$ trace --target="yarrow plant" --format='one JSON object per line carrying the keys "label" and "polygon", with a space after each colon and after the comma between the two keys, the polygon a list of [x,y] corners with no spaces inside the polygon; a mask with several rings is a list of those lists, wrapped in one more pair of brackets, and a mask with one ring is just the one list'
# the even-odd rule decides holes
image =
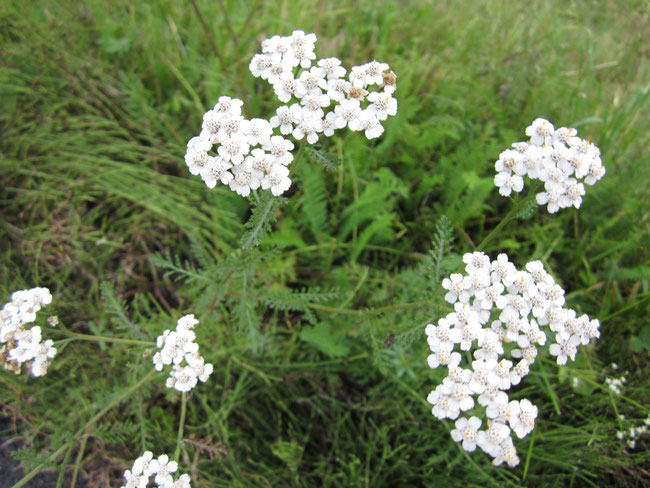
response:
{"label": "yarrow plant", "polygon": [[196,386],[198,381],[205,382],[213,371],[213,365],[205,362],[203,358],[199,353],[199,346],[194,341],[196,337],[193,329],[199,322],[190,314],[178,319],[176,331],[166,330],[157,339],[157,347],[161,350],[153,355],[153,362],[156,370],[161,371],[165,365],[174,365],[166,382],[167,388],[174,388],[180,392],[188,392]]}
{"label": "yarrow plant", "polygon": [[[347,127],[354,131],[363,131],[368,139],[379,137],[384,131],[381,121],[397,113],[397,102],[393,96],[396,86],[396,77],[387,64],[375,61],[352,68],[346,80],[346,70],[339,59],[332,57],[316,61],[315,49],[316,35],[297,30],[287,37],[274,36],[262,42],[262,53],[255,54],[249,66],[252,75],[270,81],[279,100],[286,103],[294,99],[296,103],[280,106],[270,120],[258,118],[247,120],[241,115],[242,100],[221,96],[215,107],[204,114],[201,134],[188,142],[185,160],[192,174],[200,175],[207,186],[213,189],[219,181],[244,197],[257,188],[267,189],[278,197],[291,187],[288,166],[293,160],[294,143],[282,136],[291,134],[297,140],[305,139],[309,144],[315,144],[321,135],[332,136],[335,130]],[[366,88],[378,85],[379,91],[368,92]],[[215,156],[208,154],[216,144]],[[273,134],[276,129],[283,135]]]}
{"label": "yarrow plant", "polygon": [[[636,448],[636,442],[638,438],[650,431],[650,413],[643,422],[643,423],[637,426],[633,426],[626,430],[617,431],[616,436],[618,440],[624,441],[629,449],[633,449]],[[625,416],[619,415],[619,420],[621,421],[625,420]]]}
{"label": "yarrow plant", "polygon": [[[36,377],[46,375],[49,364],[57,352],[52,340],[42,340],[42,332],[40,326],[34,326],[28,329],[25,327],[36,320],[36,315],[42,307],[51,303],[52,299],[50,292],[47,288],[32,288],[34,289],[16,291],[11,296],[11,301],[4,305],[0,313],[0,362],[6,368],[19,375],[23,363],[30,368],[31,374]],[[50,325],[56,325],[56,320],[51,316]]]}
{"label": "yarrow plant", "polygon": [[[527,263],[525,271],[517,270],[506,254],[501,254],[493,261],[481,251],[463,255],[466,274],[456,273],[443,280],[442,287],[447,290],[445,300],[454,305],[454,311],[438,321],[437,325],[428,324],[425,331],[432,354],[427,358],[430,368],[447,367],[448,375],[428,396],[427,401],[433,405],[432,414],[440,419],[458,419],[450,436],[468,451],[474,451],[477,446],[494,458],[492,464],[499,465],[505,462],[511,467],[520,463],[510,432],[522,439],[533,430],[538,410],[528,399],[510,400],[507,391],[527,375],[538,354],[538,347],[546,345],[548,333],[554,337],[549,349],[560,365],[575,359],[578,346],[587,344],[593,339],[599,337],[599,322],[584,315],[578,317],[574,310],[564,308],[564,291],[545,270],[540,260]],[[458,417],[476,407],[475,396],[486,418],[485,425],[479,416]],[[463,357],[455,348],[473,353],[471,367],[461,367]]]}
{"label": "yarrow plant", "polygon": [[177,462],[169,460],[169,456],[164,454],[155,459],[151,451],[145,451],[143,455],[135,460],[131,469],[124,472],[124,477],[127,483],[121,488],[146,488],[152,476],[154,478],[155,486],[163,488],[190,488],[190,477],[186,474],[182,474],[175,480],[172,475],[177,471],[178,467]]}
{"label": "yarrow plant", "polygon": [[599,150],[593,143],[577,137],[576,129],[563,127],[556,130],[550,122],[539,117],[526,130],[526,135],[530,137],[529,141],[513,143],[514,149],[508,149],[502,152],[495,164],[496,174],[494,181],[501,195],[508,196],[513,192],[522,192],[524,185],[524,177],[528,176],[532,180],[541,180],[544,184],[544,191],[537,194],[536,198],[538,205],[546,205],[549,213],[555,213],[561,208],[580,207],[585,190],[584,184],[593,185],[605,175],[605,168],[602,163]]}

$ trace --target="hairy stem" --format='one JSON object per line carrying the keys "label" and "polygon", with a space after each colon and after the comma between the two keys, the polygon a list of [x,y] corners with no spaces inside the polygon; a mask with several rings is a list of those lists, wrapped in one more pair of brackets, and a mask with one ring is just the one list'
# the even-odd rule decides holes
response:
{"label": "hairy stem", "polygon": [[98,342],[108,342],[128,344],[145,346],[152,347],[157,344],[154,342],[137,340],[112,337],[100,336],[88,334],[82,334],[76,333],[69,331],[64,332],[73,340],[91,341]]}
{"label": "hairy stem", "polygon": [[525,197],[521,199],[518,203],[514,205],[507,215],[500,221],[494,229],[493,228],[477,247],[476,250],[479,251],[483,250],[490,241],[509,223],[516,218],[519,213],[526,207],[531,200],[535,198],[540,184],[531,189]]}
{"label": "hairy stem", "polygon": [[181,411],[177,439],[177,443],[173,458],[177,463],[180,457],[183,435],[186,414],[187,402],[187,392],[182,392]]}

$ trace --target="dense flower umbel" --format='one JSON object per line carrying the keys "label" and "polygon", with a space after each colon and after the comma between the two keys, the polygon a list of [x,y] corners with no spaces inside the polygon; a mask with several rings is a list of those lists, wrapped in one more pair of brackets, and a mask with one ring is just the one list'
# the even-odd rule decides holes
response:
{"label": "dense flower umbel", "polygon": [[143,455],[135,460],[131,469],[124,472],[124,477],[127,483],[120,488],[147,488],[151,477],[154,477],[155,486],[163,488],[191,488],[190,479],[189,475],[183,473],[175,480],[172,475],[178,470],[178,464],[174,461],[170,461],[168,456],[164,454],[153,460],[152,451],[146,451]]}
{"label": "dense flower umbel", "polygon": [[[444,299],[454,305],[454,312],[427,326],[425,331],[432,354],[427,358],[430,368],[445,366],[449,374],[428,397],[428,401],[433,405],[432,414],[439,418],[458,419],[451,434],[454,441],[461,442],[466,450],[473,451],[477,446],[494,458],[493,463],[497,465],[505,462],[510,466],[518,465],[519,460],[511,435],[513,431],[519,439],[532,432],[538,409],[528,399],[510,400],[506,392],[514,385],[519,384],[535,361],[539,347],[546,344],[548,329],[545,333],[540,327],[548,328],[553,334],[555,342],[550,345],[550,354],[557,357],[557,364],[565,364],[568,359],[574,360],[578,345],[585,345],[599,336],[599,320],[591,320],[585,315],[578,317],[574,310],[564,308],[564,291],[545,270],[540,260],[528,263],[525,271],[518,271],[505,254],[501,254],[493,262],[482,251],[463,255],[466,274],[456,273],[443,280],[442,285],[448,291]],[[486,430],[478,430],[483,423],[477,416],[457,418],[463,413],[478,406],[484,407]],[[472,365],[461,365],[463,356],[456,350],[457,345],[460,351],[473,351]]]}
{"label": "dense flower umbel", "polygon": [[193,315],[186,315],[178,320],[176,331],[165,330],[162,335],[157,338],[157,346],[162,349],[154,355],[153,360],[156,370],[161,371],[164,365],[173,365],[173,369],[166,383],[167,388],[174,388],[181,392],[187,392],[194,388],[199,380],[205,382],[213,371],[213,365],[205,362],[199,352],[199,346],[194,342],[195,336],[193,329],[198,322]]}
{"label": "dense flower umbel", "polygon": [[[49,340],[42,341],[41,327],[37,326],[26,329],[26,325],[34,322],[38,311],[45,305],[51,304],[52,296],[47,288],[32,288],[34,289],[16,291],[11,296],[11,302],[5,304],[0,313],[0,362],[5,368],[13,371],[18,375],[22,364],[27,364],[33,376],[41,376],[45,374],[52,358],[56,355],[57,350],[53,346],[53,341]],[[56,325],[56,320],[49,320],[50,325]]]}
{"label": "dense flower umbel", "polygon": [[[327,58],[316,61],[314,51],[317,35],[296,31],[289,37],[274,36],[262,42],[262,52],[254,56],[249,67],[252,74],[271,83],[280,101],[293,104],[280,106],[270,120],[258,119],[246,120],[241,114],[242,100],[221,96],[214,108],[204,114],[201,134],[188,142],[185,160],[192,174],[200,175],[210,189],[220,182],[243,196],[259,188],[270,190],[275,195],[280,195],[289,189],[291,182],[287,166],[293,161],[294,144],[280,135],[274,135],[274,130],[299,140],[304,138],[310,144],[316,143],[320,135],[331,136],[335,130],[348,126],[352,131],[363,131],[368,139],[379,137],[384,129],[380,122],[397,113],[397,102],[392,95],[396,87],[396,78],[385,63],[373,62],[353,68],[345,80],[346,71],[338,58]],[[366,88],[375,85],[382,90],[369,93]]]}
{"label": "dense flower umbel", "polygon": [[538,205],[547,205],[548,212],[555,213],[561,208],[574,207],[579,208],[585,191],[584,183],[591,186],[605,174],[605,169],[600,158],[600,151],[595,145],[585,140],[578,138],[576,129],[563,127],[556,130],[550,122],[544,119],[538,118],[526,129],[526,133],[531,139],[527,142],[518,142],[513,144],[514,149],[508,149],[502,152],[495,164],[496,174],[494,181],[501,195],[509,196],[512,191],[521,192],[524,187],[524,176],[544,182],[544,191],[537,194],[536,198]]}

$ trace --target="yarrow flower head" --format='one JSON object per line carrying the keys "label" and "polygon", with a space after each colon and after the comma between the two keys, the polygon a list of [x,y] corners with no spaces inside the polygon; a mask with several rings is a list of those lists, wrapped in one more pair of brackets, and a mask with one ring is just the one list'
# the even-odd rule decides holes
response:
{"label": "yarrow flower head", "polygon": [[156,370],[161,371],[165,365],[172,365],[172,370],[165,384],[169,388],[174,388],[181,392],[187,392],[194,388],[199,380],[204,383],[213,372],[213,365],[205,362],[203,358],[199,353],[199,346],[194,341],[196,337],[193,328],[199,322],[190,314],[178,319],[176,331],[166,330],[157,339],[157,346],[160,350],[153,355],[153,362]]}
{"label": "yarrow flower head", "polygon": [[173,475],[178,470],[178,466],[177,462],[169,460],[169,455],[163,454],[154,460],[152,451],[146,451],[138,458],[134,462],[131,469],[124,472],[124,477],[127,483],[120,488],[146,488],[149,484],[150,479],[153,477],[155,486],[163,488],[191,488],[190,476],[186,474],[181,474],[178,478],[174,479]]}
{"label": "yarrow flower head", "polygon": [[[442,281],[442,286],[446,291],[445,300],[454,306],[454,311],[439,319],[437,325],[427,324],[425,331],[431,352],[427,361],[431,368],[445,367],[449,374],[428,396],[434,417],[457,420],[450,436],[468,451],[473,451],[477,446],[492,457],[495,465],[505,463],[515,467],[519,462],[512,434],[521,439],[533,430],[539,409],[527,399],[510,400],[507,391],[528,374],[540,347],[545,345],[548,337],[553,337],[549,350],[559,364],[565,364],[568,359],[574,360],[579,346],[587,344],[599,336],[597,320],[591,320],[585,315],[578,317],[574,310],[564,308],[564,291],[545,270],[541,260],[527,263],[525,272],[517,270],[505,253],[492,260],[482,252],[464,254],[465,274],[455,273]],[[462,365],[463,357],[455,348],[473,353],[472,365]],[[477,415],[479,407],[483,410],[485,422]],[[468,411],[477,412],[470,417],[461,416]]]}
{"label": "yarrow flower head", "polygon": [[529,141],[513,143],[514,149],[508,149],[502,152],[495,164],[496,174],[494,181],[501,195],[508,196],[513,192],[522,192],[524,185],[524,177],[544,182],[544,190],[536,195],[538,205],[546,205],[549,213],[555,213],[561,208],[580,207],[585,193],[585,185],[592,185],[606,174],[600,155],[600,151],[593,143],[577,137],[576,129],[564,127],[557,129],[547,120],[538,117],[526,130],[526,135],[530,137]]}
{"label": "yarrow flower head", "polygon": [[[47,288],[32,288],[34,289],[16,291],[11,296],[11,301],[5,304],[0,312],[0,364],[17,374],[20,372],[22,364],[26,364],[30,369],[32,375],[37,377],[46,374],[48,366],[57,352],[52,340],[42,340],[42,331],[40,326],[34,326],[29,329],[25,327],[36,320],[36,315],[42,307],[51,303],[52,297]],[[52,326],[56,325],[58,321],[55,317],[50,317],[47,322]]]}
{"label": "yarrow flower head", "polygon": [[[249,66],[252,75],[269,81],[280,101],[289,105],[281,105],[269,120],[256,118],[249,121],[242,116],[243,101],[225,96],[220,97],[215,107],[204,114],[200,135],[188,141],[185,159],[191,174],[200,176],[210,189],[221,183],[242,196],[248,196],[252,190],[260,188],[271,191],[275,195],[281,195],[289,189],[292,181],[287,167],[293,160],[294,144],[282,136],[289,136],[313,145],[323,136],[332,136],[335,130],[347,127],[354,131],[362,131],[369,140],[378,137],[383,133],[382,121],[397,114],[397,102],[393,95],[396,88],[396,77],[387,64],[375,61],[352,68],[346,80],[347,71],[335,57],[317,60],[315,53],[316,35],[298,30],[286,37],[274,36],[262,42],[262,52],[254,55]],[[376,91],[367,91],[372,86],[378,87]],[[281,135],[274,135],[276,129]]]}

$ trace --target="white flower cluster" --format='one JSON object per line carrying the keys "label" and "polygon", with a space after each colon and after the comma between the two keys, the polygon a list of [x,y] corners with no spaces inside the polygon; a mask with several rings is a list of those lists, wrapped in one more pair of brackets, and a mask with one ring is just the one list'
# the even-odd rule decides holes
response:
{"label": "white flower cluster", "polygon": [[547,205],[548,212],[555,213],[561,208],[566,208],[571,206],[580,207],[585,190],[584,184],[580,180],[591,186],[605,174],[605,168],[602,163],[599,149],[588,141],[577,137],[576,129],[563,127],[556,130],[550,122],[544,119],[538,118],[526,130],[526,135],[530,137],[530,141],[513,143],[514,149],[508,149],[502,152],[495,164],[496,174],[494,181],[501,195],[509,196],[512,191],[521,192],[524,187],[524,176],[544,182],[544,191],[537,194],[536,198],[538,205]]}
{"label": "white flower cluster", "polygon": [[[636,447],[636,442],[640,436],[650,431],[650,413],[644,421],[644,423],[637,427],[631,427],[625,431],[617,431],[616,436],[619,440],[623,441],[627,444],[628,448],[633,449]],[[619,418],[624,421],[625,417],[620,414]]]}
{"label": "white flower cluster", "polygon": [[[533,430],[538,408],[527,399],[510,401],[507,391],[526,376],[538,353],[538,346],[545,345],[547,337],[541,327],[547,327],[555,333],[555,342],[550,347],[550,353],[557,357],[557,364],[565,364],[568,358],[574,360],[578,345],[588,343],[591,339],[599,337],[599,320],[591,320],[585,315],[577,317],[576,311],[564,308],[564,291],[545,270],[540,260],[526,264],[526,271],[518,271],[505,254],[501,254],[493,261],[481,251],[463,255],[466,274],[454,274],[443,280],[442,285],[447,291],[444,299],[454,305],[455,311],[440,319],[436,325],[428,324],[425,331],[432,354],[427,358],[430,368],[448,367],[448,375],[438,387],[429,394],[427,400],[433,405],[432,414],[438,418],[457,419],[460,414],[475,407],[474,396],[478,396],[478,404],[486,409],[487,429],[479,430],[482,423],[478,417],[460,418],[451,436],[454,440],[463,442],[463,448],[472,452],[477,446],[493,457],[495,466],[505,462],[514,467],[519,461],[510,433],[514,432],[521,439]],[[462,354],[454,350],[458,346],[461,351],[474,351],[470,369],[461,367]],[[517,359],[516,364],[505,356]]]}
{"label": "white flower cluster", "polygon": [[623,390],[624,385],[627,381],[626,377],[622,376],[621,378],[608,378],[610,377],[605,378],[605,382],[608,386],[609,390],[618,395],[621,395]]}
{"label": "white flower cluster", "polygon": [[124,476],[126,483],[122,488],[146,488],[151,477],[154,476],[155,485],[162,488],[191,488],[189,475],[185,474],[180,475],[178,479],[174,480],[172,474],[176,472],[178,468],[177,462],[173,461],[169,461],[169,457],[164,454],[153,460],[152,451],[146,451],[143,455],[135,460],[131,469],[125,471]]}
{"label": "white flower cluster", "polygon": [[[292,134],[297,140],[305,137],[310,144],[317,143],[320,132],[330,137],[336,129],[349,128],[354,131],[364,131],[368,139],[379,137],[384,131],[380,122],[397,113],[397,101],[392,96],[396,87],[394,74],[390,72],[388,64],[375,61],[352,68],[346,80],[346,70],[336,57],[320,59],[311,66],[316,57],[314,53],[316,34],[306,34],[302,31],[294,31],[293,35],[286,37],[275,36],[262,42],[262,53],[255,55],[249,65],[253,75],[269,81],[280,101],[287,103],[294,98],[298,102],[279,107],[276,115],[270,119],[271,125],[279,128],[282,134]],[[369,93],[365,89],[373,85],[380,86],[382,90]],[[331,106],[335,108],[326,114],[324,109]],[[366,108],[360,103],[367,100]]]}
{"label": "white flower cluster", "polygon": [[37,312],[44,306],[50,304],[52,300],[52,296],[47,288],[32,288],[34,289],[16,291],[11,296],[11,302],[5,304],[0,313],[0,361],[5,368],[13,371],[18,375],[22,364],[27,364],[33,376],[37,377],[45,374],[52,358],[56,355],[57,350],[53,346],[53,340],[42,341],[42,332],[40,326],[34,326],[26,330],[25,326],[35,321]]}
{"label": "white flower cluster", "polygon": [[153,356],[153,361],[156,370],[161,371],[164,365],[173,364],[173,368],[166,382],[167,388],[174,388],[181,392],[187,392],[195,387],[198,380],[205,382],[213,371],[213,365],[205,362],[203,358],[198,352],[199,348],[198,344],[194,342],[196,336],[192,329],[199,323],[191,314],[178,319],[176,331],[165,330],[157,339],[157,347],[162,349]]}
{"label": "white flower cluster", "polygon": [[[251,190],[259,188],[270,189],[274,195],[280,195],[290,187],[291,183],[287,166],[294,159],[291,151],[294,147],[292,142],[280,136],[273,136],[273,129],[268,121],[263,119],[246,120],[241,114],[242,101],[222,95],[214,108],[204,114],[202,131],[199,137],[194,137],[188,142],[185,160],[192,174],[200,174],[208,188],[214,188],[218,182],[229,186],[234,191],[243,196],[249,195]],[[208,154],[214,144],[219,144],[214,157]],[[262,148],[250,149],[258,145]]]}
{"label": "white flower cluster", "polygon": [[[373,62],[352,68],[348,80],[344,78],[346,71],[337,58],[321,59],[313,66],[316,35],[295,31],[288,37],[275,36],[262,42],[262,53],[255,55],[250,64],[252,75],[270,81],[280,101],[287,103],[294,97],[299,103],[281,106],[270,120],[255,118],[247,121],[241,114],[242,100],[221,96],[215,107],[204,114],[201,134],[188,142],[185,160],[192,174],[200,175],[210,189],[220,182],[244,197],[257,188],[267,189],[277,196],[288,190],[291,184],[287,167],[293,160],[293,143],[280,135],[272,135],[276,127],[284,135],[292,134],[296,139],[305,138],[310,145],[316,143],[320,134],[331,137],[335,130],[348,126],[351,130],[364,132],[369,139],[379,137],[384,130],[381,121],[397,112],[397,102],[392,96],[396,86],[394,72],[385,73],[389,68],[386,63]],[[381,85],[382,91],[367,93],[366,88],[371,85]],[[208,154],[217,143],[216,156]],[[325,113],[324,108],[334,106],[334,110]],[[363,109],[361,102],[367,99],[367,106]]]}

